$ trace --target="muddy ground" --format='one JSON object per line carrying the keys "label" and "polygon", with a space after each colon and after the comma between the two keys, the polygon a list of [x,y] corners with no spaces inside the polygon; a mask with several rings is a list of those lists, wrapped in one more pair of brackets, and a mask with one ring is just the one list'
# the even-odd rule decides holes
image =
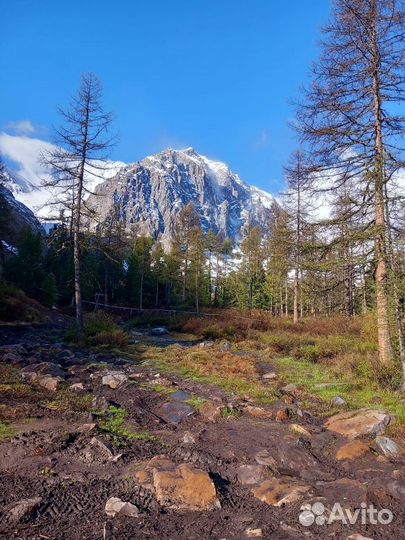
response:
{"label": "muddy ground", "polygon": [[[312,416],[301,410],[293,390],[281,392],[278,403],[254,413],[264,417],[266,411],[274,413],[272,418],[260,418],[251,414],[254,403],[235,395],[226,395],[220,388],[183,379],[176,375],[161,374],[151,365],[129,363],[117,355],[76,350],[62,343],[63,327],[50,325],[45,327],[0,328],[0,343],[4,360],[1,364],[1,419],[15,431],[0,443],[0,538],[73,540],[120,539],[217,539],[259,537],[271,539],[344,539],[355,533],[374,539],[397,539],[404,536],[404,474],[402,457],[385,457],[373,442],[374,436],[362,438],[371,448],[364,455],[341,461],[336,460],[336,451],[348,440],[324,427],[324,418]],[[139,482],[136,473],[144,462],[162,454],[176,464],[187,463],[208,473],[214,484],[221,508],[200,511],[171,508],[159,503],[153,490]],[[322,524],[302,525],[299,520],[302,505],[319,501],[329,510],[335,501],[354,511],[361,503],[391,510],[394,516],[391,524]],[[259,500],[252,492],[255,486],[268,478],[280,479],[288,489],[298,483],[309,488],[301,498],[275,506]],[[139,510],[138,516],[107,518],[104,505],[111,496],[133,503]],[[221,405],[221,413],[214,418],[199,413],[196,398]],[[125,429],[105,426],[109,411],[126,410]],[[30,373],[36,370],[57,378],[57,390],[40,385]],[[125,374],[126,380],[116,389],[102,384],[102,377],[111,372]],[[151,338],[150,344],[170,345],[173,340],[167,336]],[[287,408],[289,416],[275,419],[277,412]],[[299,433],[290,427],[296,423],[307,432]],[[62,390],[76,383],[84,385],[70,390]],[[137,438],[126,437],[127,431],[139,434]]]}

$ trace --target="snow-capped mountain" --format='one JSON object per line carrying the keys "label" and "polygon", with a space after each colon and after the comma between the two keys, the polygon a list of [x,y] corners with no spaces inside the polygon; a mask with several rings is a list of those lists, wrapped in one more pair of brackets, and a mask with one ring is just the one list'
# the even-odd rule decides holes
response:
{"label": "snow-capped mountain", "polygon": [[271,195],[244,182],[223,163],[209,159],[199,154],[192,148],[181,150],[169,149],[158,154],[146,157],[143,161],[127,165],[121,168],[116,175],[99,184],[95,190],[95,195],[90,195],[87,202],[96,213],[100,221],[112,217],[125,224],[127,231],[136,225],[137,232],[161,238],[164,244],[168,246],[172,237],[177,217],[183,207],[192,202],[198,212],[204,231],[212,229],[216,232],[221,231],[224,235],[236,240],[240,238],[242,228],[250,216],[256,223],[264,225],[272,218],[272,206],[276,203]]}
{"label": "snow-capped mountain", "polygon": [[[33,211],[39,219],[45,220],[53,216],[58,213],[54,204],[57,199],[57,189],[42,186],[48,177],[48,173],[44,167],[42,173],[32,181],[27,179],[17,172],[12,171],[6,167],[3,173],[2,181],[8,190],[12,193],[16,200],[22,203]],[[109,178],[116,175],[120,169],[124,167],[125,163],[118,161],[106,161],[101,168],[96,161],[94,171],[90,170],[87,172],[86,184],[88,191],[93,191],[96,186],[105,179]]]}

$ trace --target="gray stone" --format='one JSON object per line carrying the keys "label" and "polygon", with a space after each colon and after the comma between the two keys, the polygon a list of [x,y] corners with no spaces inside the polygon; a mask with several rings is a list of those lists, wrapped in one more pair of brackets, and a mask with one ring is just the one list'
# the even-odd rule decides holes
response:
{"label": "gray stone", "polygon": [[334,406],[338,407],[346,405],[346,401],[342,398],[338,396],[337,396],[333,398],[332,398],[331,402]]}
{"label": "gray stone", "polygon": [[240,465],[237,469],[237,477],[240,484],[245,485],[254,485],[259,483],[269,477],[269,472],[266,466],[259,464],[251,465],[247,464],[245,465]]}
{"label": "gray stone", "polygon": [[155,336],[159,336],[168,334],[169,332],[167,328],[165,327],[156,327],[151,330],[151,334]]}
{"label": "gray stone", "polygon": [[122,384],[126,382],[128,378],[124,373],[118,372],[111,372],[108,374],[103,376],[102,379],[102,384],[106,386],[108,386],[113,389],[115,389],[119,388]]}
{"label": "gray stone", "polygon": [[196,412],[194,408],[187,404],[180,402],[167,402],[158,409],[157,413],[162,419],[171,424],[178,424],[188,417],[192,415]]}
{"label": "gray stone", "polygon": [[132,517],[136,517],[139,515],[139,511],[137,507],[132,503],[123,501],[119,498],[115,497],[111,497],[111,498],[107,500],[105,507],[106,514],[110,517],[116,517],[117,515],[122,516]]}
{"label": "gray stone", "polygon": [[192,394],[188,392],[180,390],[171,394],[170,396],[173,400],[178,401],[186,401],[191,399],[192,398]]}
{"label": "gray stone", "polygon": [[391,458],[396,458],[400,457],[403,452],[400,446],[396,442],[389,438],[384,436],[377,436],[375,440],[376,443],[386,457]]}
{"label": "gray stone", "polygon": [[296,390],[297,390],[297,386],[294,384],[288,384],[280,389],[285,392],[292,392]]}
{"label": "gray stone", "polygon": [[196,438],[195,437],[192,433],[187,431],[188,432],[185,432],[182,438],[182,442],[185,444],[193,444],[196,442]]}
{"label": "gray stone", "polygon": [[262,375],[262,379],[267,380],[273,380],[277,378],[277,374],[274,372],[269,372]]}
{"label": "gray stone", "polygon": [[70,389],[74,391],[79,392],[84,391],[84,384],[80,382],[76,383],[75,383],[70,386]]}

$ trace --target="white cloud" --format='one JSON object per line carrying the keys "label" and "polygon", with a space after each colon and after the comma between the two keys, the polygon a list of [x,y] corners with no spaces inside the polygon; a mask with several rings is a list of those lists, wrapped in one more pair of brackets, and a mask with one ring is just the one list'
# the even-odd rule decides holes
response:
{"label": "white cloud", "polygon": [[41,152],[47,151],[55,148],[51,143],[35,138],[19,135],[11,135],[1,131],[0,136],[0,153],[16,165],[15,171],[27,181],[38,187],[47,175],[45,167],[40,162]]}
{"label": "white cloud", "polygon": [[9,130],[14,132],[18,135],[33,135],[37,130],[34,126],[30,120],[21,120],[19,121],[9,122],[5,127],[6,130]]}

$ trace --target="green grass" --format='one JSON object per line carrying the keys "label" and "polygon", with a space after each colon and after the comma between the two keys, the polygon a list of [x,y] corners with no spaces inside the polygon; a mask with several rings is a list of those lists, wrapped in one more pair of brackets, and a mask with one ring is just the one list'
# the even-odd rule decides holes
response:
{"label": "green grass", "polygon": [[[315,396],[330,406],[326,414],[333,414],[338,409],[332,409],[330,405],[332,398],[338,396],[346,400],[348,408],[355,409],[368,407],[385,410],[393,414],[401,424],[405,419],[405,406],[399,402],[400,396],[398,392],[381,389],[376,385],[372,385],[368,382],[346,378],[341,374],[336,374],[333,369],[323,364],[315,364],[309,361],[299,361],[291,357],[272,359],[272,365],[279,373],[283,384],[291,383],[303,388],[307,395],[306,404],[310,406],[310,395]],[[335,386],[317,387],[321,383],[335,383]]]}
{"label": "green grass", "polygon": [[13,438],[15,434],[15,430],[10,426],[4,422],[0,421],[0,441],[5,441],[9,440]]}
{"label": "green grass", "polygon": [[207,400],[194,396],[188,400],[186,400],[183,402],[195,408],[197,412],[198,411],[199,411],[201,407]]}
{"label": "green grass", "polygon": [[113,442],[118,447],[126,447],[130,441],[137,440],[143,440],[150,441],[155,440],[155,437],[145,432],[134,432],[126,428],[126,422],[128,418],[128,413],[125,408],[113,406],[110,406],[107,412],[103,414],[103,419],[100,423],[100,427],[105,437]]}

